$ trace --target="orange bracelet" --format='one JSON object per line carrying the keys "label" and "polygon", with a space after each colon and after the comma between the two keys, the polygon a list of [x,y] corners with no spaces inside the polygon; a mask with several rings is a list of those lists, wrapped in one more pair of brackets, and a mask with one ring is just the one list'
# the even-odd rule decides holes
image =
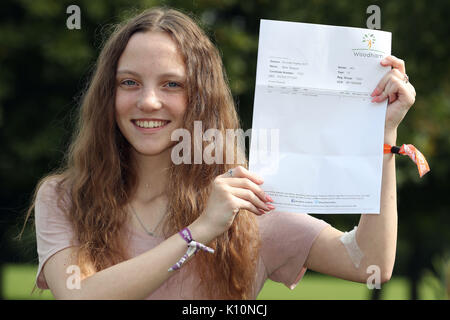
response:
{"label": "orange bracelet", "polygon": [[409,156],[417,165],[420,177],[421,177],[431,170],[425,158],[421,152],[411,144],[404,144],[400,147],[392,146],[388,144],[384,144],[384,154],[391,153],[397,154],[401,154]]}

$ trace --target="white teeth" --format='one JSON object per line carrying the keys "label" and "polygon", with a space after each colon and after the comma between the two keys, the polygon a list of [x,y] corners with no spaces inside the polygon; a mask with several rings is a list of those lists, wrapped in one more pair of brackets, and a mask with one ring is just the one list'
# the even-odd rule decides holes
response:
{"label": "white teeth", "polygon": [[144,128],[153,128],[160,127],[166,124],[168,122],[164,121],[144,121],[136,120],[135,122],[137,126]]}

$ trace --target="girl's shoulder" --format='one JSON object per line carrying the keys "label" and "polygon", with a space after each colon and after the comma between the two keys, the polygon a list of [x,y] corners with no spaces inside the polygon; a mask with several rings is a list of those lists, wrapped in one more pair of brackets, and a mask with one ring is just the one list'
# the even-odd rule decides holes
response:
{"label": "girl's shoulder", "polygon": [[[46,177],[41,180],[38,184],[36,189],[35,202],[35,209],[43,207],[48,208],[57,208],[66,211],[70,205],[71,201],[69,189],[67,186],[66,179],[60,174],[54,174]],[[40,210],[35,210],[36,215]]]}
{"label": "girl's shoulder", "polygon": [[64,178],[62,174],[51,174],[41,179],[37,186],[37,195],[54,196],[62,189],[60,188],[64,188]]}

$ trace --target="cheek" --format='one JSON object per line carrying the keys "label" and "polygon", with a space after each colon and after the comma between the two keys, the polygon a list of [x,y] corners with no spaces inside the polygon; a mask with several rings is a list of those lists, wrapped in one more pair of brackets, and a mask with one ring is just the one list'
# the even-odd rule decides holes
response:
{"label": "cheek", "polygon": [[115,102],[115,110],[117,121],[122,116],[126,116],[127,114],[130,110],[132,106],[132,98],[128,95],[118,92],[116,93]]}
{"label": "cheek", "polygon": [[184,96],[179,96],[170,104],[173,106],[172,111],[175,116],[181,121],[186,111],[188,102],[186,101],[188,101],[187,97],[183,95]]}
{"label": "cheek", "polygon": [[126,133],[127,129],[127,125],[130,112],[130,103],[127,98],[126,95],[123,95],[116,93],[115,102],[115,121],[119,129],[125,137],[126,136],[128,135]]}

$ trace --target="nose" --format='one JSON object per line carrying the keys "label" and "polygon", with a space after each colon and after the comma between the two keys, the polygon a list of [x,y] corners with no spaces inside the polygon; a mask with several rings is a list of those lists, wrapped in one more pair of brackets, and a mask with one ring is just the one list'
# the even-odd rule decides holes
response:
{"label": "nose", "polygon": [[143,89],[142,93],[139,98],[137,105],[137,107],[143,111],[151,111],[156,110],[161,108],[163,104],[156,90],[152,88],[149,88],[144,90]]}

